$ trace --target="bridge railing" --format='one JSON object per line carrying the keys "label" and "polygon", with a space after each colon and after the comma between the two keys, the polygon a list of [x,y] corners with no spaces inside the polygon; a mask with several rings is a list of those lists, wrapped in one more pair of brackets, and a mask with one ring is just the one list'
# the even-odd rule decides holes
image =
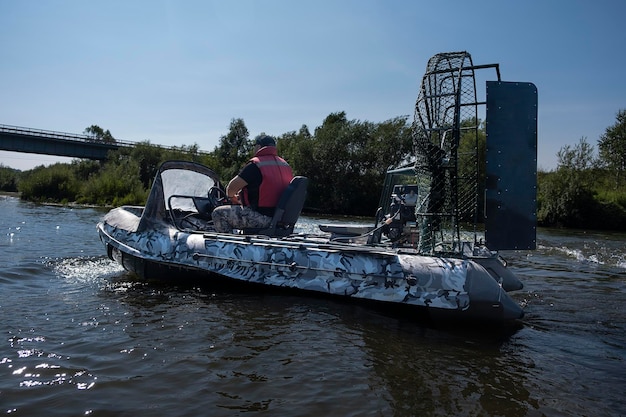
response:
{"label": "bridge railing", "polygon": [[123,146],[128,147],[135,146],[137,142],[126,141],[115,139],[115,142],[107,143],[109,142],[103,142],[98,140],[92,136],[81,134],[76,134],[52,131],[15,126],[0,124],[0,133],[9,133],[21,135],[36,136],[49,138],[53,139],[68,140],[81,142],[100,143],[104,143],[117,146]]}
{"label": "bridge railing", "polygon": [[[73,141],[85,143],[107,145],[111,147],[133,147],[141,142],[126,141],[117,139],[113,142],[106,142],[99,140],[92,136],[84,134],[77,134],[38,129],[0,124],[0,134],[4,133],[28,136],[32,136],[69,141]],[[164,146],[162,145],[154,144],[152,145],[164,149],[174,150],[179,148],[175,146]],[[198,150],[198,154],[210,154],[210,152]]]}

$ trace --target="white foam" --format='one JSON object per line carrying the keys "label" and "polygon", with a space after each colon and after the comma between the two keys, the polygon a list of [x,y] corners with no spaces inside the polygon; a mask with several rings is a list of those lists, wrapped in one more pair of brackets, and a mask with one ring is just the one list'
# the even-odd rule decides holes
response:
{"label": "white foam", "polygon": [[92,282],[116,275],[124,271],[123,267],[107,258],[103,257],[97,258],[67,258],[57,261],[54,265],[54,269],[57,274],[62,277],[80,282]]}

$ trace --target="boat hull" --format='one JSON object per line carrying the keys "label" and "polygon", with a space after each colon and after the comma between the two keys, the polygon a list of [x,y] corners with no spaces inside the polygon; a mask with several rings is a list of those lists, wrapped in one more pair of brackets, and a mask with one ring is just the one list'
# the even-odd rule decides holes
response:
{"label": "boat hull", "polygon": [[125,268],[146,279],[165,279],[173,281],[192,279],[211,285],[225,283],[248,284],[269,289],[285,289],[319,295],[330,296],[415,312],[421,316],[425,311],[432,318],[444,317],[453,320],[505,322],[523,318],[523,310],[481,265],[471,260],[422,256],[360,245],[337,244],[313,237],[274,238],[210,233],[189,233],[164,225],[140,233],[127,225],[134,222],[116,221],[133,215],[132,211],[117,208],[97,225],[100,237],[107,248],[107,254]]}

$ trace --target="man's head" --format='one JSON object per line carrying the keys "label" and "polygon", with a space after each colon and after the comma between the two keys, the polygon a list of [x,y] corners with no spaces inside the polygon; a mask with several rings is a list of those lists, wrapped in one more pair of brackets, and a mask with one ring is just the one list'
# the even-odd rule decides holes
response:
{"label": "man's head", "polygon": [[255,145],[258,145],[259,147],[272,146],[276,147],[276,142],[274,138],[263,133],[262,133],[255,138]]}

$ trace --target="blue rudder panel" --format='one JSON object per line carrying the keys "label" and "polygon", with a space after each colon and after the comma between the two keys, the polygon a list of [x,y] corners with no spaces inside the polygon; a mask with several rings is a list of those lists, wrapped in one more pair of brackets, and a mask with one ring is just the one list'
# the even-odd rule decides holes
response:
{"label": "blue rudder panel", "polygon": [[487,81],[486,143],[485,238],[487,247],[493,250],[527,250],[536,249],[537,196],[537,88],[533,83],[515,82]]}

